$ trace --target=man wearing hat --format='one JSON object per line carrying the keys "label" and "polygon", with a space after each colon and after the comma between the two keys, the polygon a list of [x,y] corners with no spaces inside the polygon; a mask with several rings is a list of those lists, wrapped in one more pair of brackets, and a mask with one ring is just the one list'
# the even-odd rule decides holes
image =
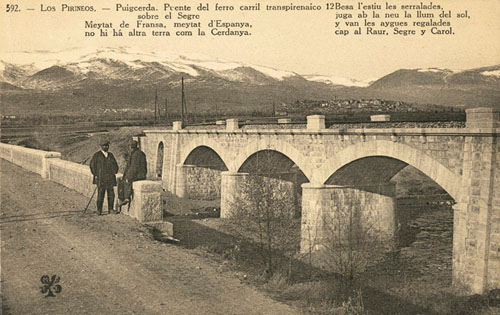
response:
{"label": "man wearing hat", "polygon": [[[131,151],[128,158],[127,163],[125,170],[123,174],[123,196],[119,196],[121,200],[120,206],[124,205],[130,202],[130,199],[132,191],[132,185],[134,181],[142,180],[146,179],[147,173],[147,168],[146,155],[138,147],[138,141],[132,140],[129,145]],[[121,189],[118,190],[122,191]]]}
{"label": "man wearing hat", "polygon": [[113,210],[115,194],[114,193],[114,186],[116,186],[116,179],[115,175],[118,171],[118,165],[115,158],[111,152],[109,152],[109,140],[104,139],[100,142],[101,150],[95,153],[92,158],[90,164],[90,169],[93,175],[93,184],[96,184],[98,189],[97,206],[98,214],[102,216],[102,211],[105,193],[107,192],[108,207],[108,211],[110,214]]}

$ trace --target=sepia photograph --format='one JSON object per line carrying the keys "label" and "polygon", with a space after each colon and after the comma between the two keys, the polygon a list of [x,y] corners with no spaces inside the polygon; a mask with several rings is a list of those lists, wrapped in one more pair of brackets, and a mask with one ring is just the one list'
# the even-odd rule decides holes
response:
{"label": "sepia photograph", "polygon": [[20,0],[0,3],[0,314],[230,314],[493,315],[500,312],[500,0],[374,1],[140,0],[48,0]]}

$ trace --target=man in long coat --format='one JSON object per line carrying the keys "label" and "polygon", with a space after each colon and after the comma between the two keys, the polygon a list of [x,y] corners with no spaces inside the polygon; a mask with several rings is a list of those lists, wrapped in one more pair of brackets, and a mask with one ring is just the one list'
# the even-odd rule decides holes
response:
{"label": "man in long coat", "polygon": [[114,191],[114,187],[117,184],[115,175],[118,171],[118,165],[115,158],[111,152],[109,152],[109,141],[105,140],[100,142],[101,150],[95,153],[92,158],[90,164],[90,168],[93,175],[93,184],[96,184],[98,189],[97,206],[98,214],[101,215],[102,211],[105,193],[107,193],[108,208],[108,212],[112,213],[114,205],[114,200],[115,196]]}
{"label": "man in long coat", "polygon": [[[132,191],[132,186],[134,181],[142,180],[146,179],[147,172],[147,168],[146,155],[138,147],[138,142],[133,139],[130,143],[130,150],[131,150],[123,176],[122,183],[123,181],[123,196],[121,195],[119,196],[121,200],[120,205],[124,205],[130,202]],[[121,189],[118,190],[122,191]]]}

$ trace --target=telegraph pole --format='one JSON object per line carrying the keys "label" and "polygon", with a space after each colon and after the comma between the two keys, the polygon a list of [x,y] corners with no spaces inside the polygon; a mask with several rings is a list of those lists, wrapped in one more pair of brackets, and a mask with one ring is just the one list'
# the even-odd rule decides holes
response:
{"label": "telegraph pole", "polygon": [[157,116],[158,108],[157,103],[158,101],[157,90],[155,90],[155,102],[154,117],[154,124],[158,123],[157,122]]}
{"label": "telegraph pole", "polygon": [[186,124],[187,126],[189,119],[187,106],[186,97],[185,99],[184,85],[184,81],[182,77],[182,99],[183,103],[184,113]]}
{"label": "telegraph pole", "polygon": [[185,102],[184,85],[184,79],[182,76],[182,87],[181,112],[181,123],[183,127],[186,125],[187,119],[187,111]]}

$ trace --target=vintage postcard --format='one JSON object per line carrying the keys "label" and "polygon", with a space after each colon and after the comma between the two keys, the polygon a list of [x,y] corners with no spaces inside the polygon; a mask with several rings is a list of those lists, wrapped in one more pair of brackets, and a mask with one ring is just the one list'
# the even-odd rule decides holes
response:
{"label": "vintage postcard", "polygon": [[377,1],[211,0],[107,0],[13,0],[0,3],[0,166],[1,314],[498,314],[500,307],[500,0]]}

